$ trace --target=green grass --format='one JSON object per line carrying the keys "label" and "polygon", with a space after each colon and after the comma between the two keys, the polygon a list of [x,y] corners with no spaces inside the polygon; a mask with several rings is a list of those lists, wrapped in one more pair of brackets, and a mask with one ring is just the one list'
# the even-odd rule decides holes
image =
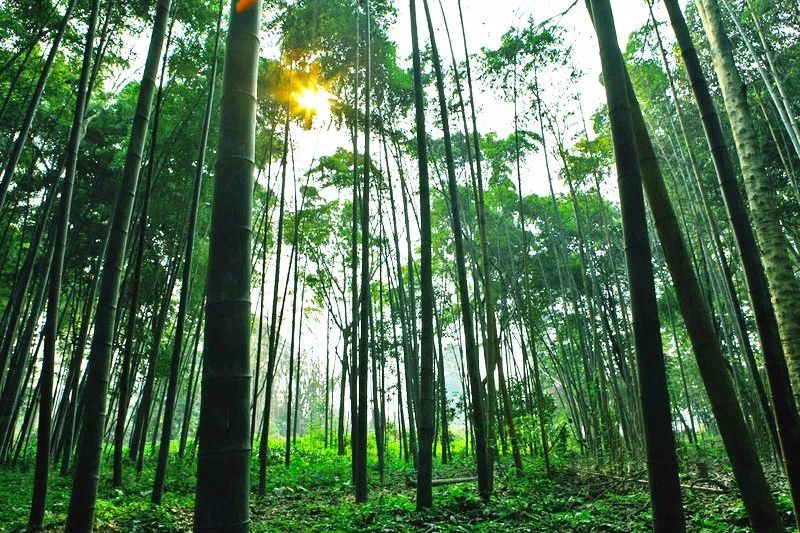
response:
{"label": "green grass", "polygon": [[[407,531],[454,532],[580,531],[641,532],[650,531],[648,494],[644,485],[611,482],[605,478],[584,474],[575,456],[554,458],[555,474],[548,480],[538,459],[526,459],[524,477],[515,477],[511,461],[502,457],[496,468],[495,493],[488,505],[480,501],[473,483],[434,487],[434,508],[424,513],[415,511],[414,490],[406,486],[406,479],[413,476],[413,468],[399,460],[396,447],[389,451],[384,484],[380,483],[375,461],[370,462],[370,500],[363,505],[353,503],[349,458],[337,456],[334,449],[321,449],[321,439],[317,436],[301,439],[293,453],[291,466],[285,469],[282,459],[283,441],[272,442],[266,495],[256,496],[257,460],[253,461],[251,512],[253,532],[403,532]],[[193,457],[180,460],[172,455],[163,506],[152,506],[150,498],[155,458],[148,453],[143,474],[137,477],[132,465],[126,464],[122,489],[110,487],[110,464],[104,460],[96,518],[96,530],[128,532],[191,531],[195,467]],[[691,532],[748,532],[744,509],[734,495],[717,495],[685,490],[687,521]],[[32,485],[31,465],[0,469],[0,531],[19,530],[25,526]],[[51,477],[46,525],[49,532],[63,529],[72,481],[55,473]],[[435,477],[460,477],[473,475],[473,467],[461,450],[456,450],[454,463],[442,465],[435,459]],[[778,500],[788,528],[792,525],[789,496],[780,493]]]}

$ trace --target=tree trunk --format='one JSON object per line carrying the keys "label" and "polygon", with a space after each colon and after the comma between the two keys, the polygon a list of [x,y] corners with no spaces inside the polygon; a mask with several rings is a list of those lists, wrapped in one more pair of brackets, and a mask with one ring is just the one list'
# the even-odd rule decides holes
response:
{"label": "tree trunk", "polygon": [[759,531],[782,531],[782,525],[741,409],[711,316],[685,244],[634,91],[628,78],[628,96],[644,188],[677,296],[678,301],[713,412],[753,527]]}
{"label": "tree trunk", "polygon": [[[793,499],[797,521],[797,506],[800,501],[800,455],[793,451],[800,448],[800,421],[790,383],[789,373],[780,340],[778,322],[753,232],[730,158],[721,125],[683,15],[676,0],[664,0],[671,21],[701,117],[730,222],[741,258],[752,309],[755,316],[773,402],[773,409],[783,452],[784,465],[793,491]],[[725,82],[728,91],[741,90],[741,83],[736,90],[735,79],[739,77],[734,70]],[[750,168],[750,185],[764,178],[758,174],[762,170]],[[730,53],[729,44],[722,34],[714,32],[718,39],[718,45],[727,46],[728,57]],[[742,110],[737,108],[734,116],[742,118]],[[718,56],[715,61],[724,61],[724,65],[729,66],[728,61]],[[728,100],[742,98],[729,94]],[[755,217],[757,209],[752,209]],[[737,134],[741,143],[741,135]]]}
{"label": "tree trunk", "polygon": [[654,30],[662,59],[664,63],[670,87],[670,91],[683,138],[687,148],[687,154],[703,209],[715,247],[716,257],[719,262],[725,282],[725,287],[730,304],[737,323],[737,331],[767,425],[774,448],[780,455],[780,445],[773,413],[769,403],[764,385],[756,363],[739,297],[734,286],[730,265],[722,245],[719,229],[709,204],[708,199],[701,177],[695,154],[689,138],[683,113],[681,109],[673,76],[669,70],[666,52],[650,4],[650,15],[654,25]]}
{"label": "tree trunk", "polygon": [[[113,485],[118,488],[122,483],[122,451],[130,393],[132,389],[131,378],[131,361],[134,341],[136,336],[136,323],[138,312],[143,264],[146,245],[146,232],[148,225],[150,201],[151,201],[156,162],[155,158],[158,136],[158,127],[163,94],[163,86],[172,28],[171,24],[168,34],[157,94],[150,147],[148,169],[142,202],[135,256],[133,260],[133,270],[131,283],[129,307],[125,335],[125,343],[119,380],[119,401],[114,442]],[[137,459],[139,439],[133,437],[129,452],[132,459]],[[138,423],[134,427],[140,427]]]}
{"label": "tree trunk", "polygon": [[99,475],[100,456],[106,412],[108,379],[114,330],[114,323],[118,301],[122,261],[127,247],[128,229],[138,180],[143,149],[155,87],[155,80],[165,36],[171,0],[159,0],[156,9],[156,15],[134,119],[118,198],[111,224],[111,236],[104,260],[99,299],[95,320],[95,327],[89,359],[85,404],[86,408],[83,414],[76,466],[67,520],[67,529],[77,531],[88,531],[92,528]]}
{"label": "tree trunk", "polygon": [[[446,464],[450,459],[450,438],[448,418],[449,407],[448,403],[444,365],[444,353],[442,345],[442,333],[440,321],[437,317],[435,321],[438,345],[438,357],[437,362],[439,405],[442,457],[442,464]],[[436,313],[434,307],[435,317],[440,316]]]}
{"label": "tree trunk", "polygon": [[71,375],[68,380],[62,401],[64,405],[64,426],[62,432],[60,475],[67,476],[72,455],[75,427],[79,402],[78,400],[81,376],[80,369],[88,336],[91,317],[98,291],[101,277],[102,267],[101,261],[108,246],[111,233],[110,226],[105,236],[103,247],[94,269],[93,277],[85,306],[83,310],[82,322],[70,362],[70,371]]}
{"label": "tree trunk", "polygon": [[87,103],[88,79],[90,71],[96,26],[99,9],[99,0],[93,0],[91,6],[74,114],[67,147],[66,164],[66,175],[63,182],[59,208],[55,222],[54,257],[51,267],[46,321],[44,328],[44,351],[40,381],[38,429],[37,434],[36,466],[34,478],[34,487],[28,524],[28,528],[34,530],[41,528],[44,517],[49,475],[51,434],[51,424],[53,401],[53,380],[58,323],[59,304],[68,228],[79,147],[82,136],[84,114]]}
{"label": "tree trunk", "polygon": [[196,320],[194,336],[192,343],[192,358],[189,370],[189,376],[186,390],[186,394],[179,446],[178,456],[183,458],[185,454],[192,415],[196,390],[198,385],[196,368],[197,364],[199,341],[203,323],[202,311],[205,307],[206,295],[204,288],[203,296],[198,311],[199,315]]}
{"label": "tree trunk", "polygon": [[197,480],[194,526],[196,530],[249,531],[249,479],[251,451],[249,429],[250,377],[250,311],[251,221],[256,113],[256,97],[261,1],[256,1],[242,9],[232,4],[224,65],[219,134],[212,209],[203,375],[200,418]]}
{"label": "tree trunk", "polygon": [[[393,184],[388,155],[388,150],[385,137],[383,142],[386,165],[386,174],[392,217],[392,231],[395,253],[395,265],[397,281],[397,298],[396,307],[393,311],[393,316],[398,316],[401,328],[401,339],[403,351],[404,370],[408,370],[408,365],[414,358],[410,331],[411,327],[408,322],[414,323],[415,319],[409,315],[403,274],[400,255],[399,230]],[[405,371],[406,403],[401,401],[402,391],[398,392],[398,404],[401,410],[405,408],[408,412],[408,440],[410,444],[410,451],[416,463],[417,449],[416,428],[414,402],[414,396],[411,392],[414,381],[413,374]],[[413,284],[413,273],[409,271],[410,280]],[[404,201],[404,209],[408,209]],[[398,383],[401,378],[398,374]],[[403,179],[401,174],[399,179]],[[395,322],[399,321],[395,317]]]}
{"label": "tree trunk", "polygon": [[[284,465],[288,468],[290,464],[292,425],[291,426],[292,416],[293,384],[295,365],[295,345],[297,312],[298,292],[299,270],[299,254],[297,253],[298,243],[300,212],[298,208],[297,195],[297,188],[295,187],[295,201],[293,241],[294,257],[293,283],[292,296],[292,314],[289,352],[287,393],[286,418],[285,452]],[[297,356],[299,360],[299,352]]]}
{"label": "tree trunk", "polygon": [[345,391],[349,369],[348,370],[347,352],[348,340],[346,332],[343,336],[343,348],[342,363],[340,381],[340,393],[337,432],[337,455],[344,456],[346,452],[345,439]]}
{"label": "tree trunk", "polygon": [[360,319],[358,306],[360,298],[358,287],[358,232],[360,201],[359,191],[360,185],[359,178],[358,135],[359,113],[359,80],[360,73],[359,60],[361,35],[359,11],[357,7],[354,14],[355,21],[354,52],[353,96],[351,133],[352,139],[352,185],[350,231],[350,286],[351,310],[350,365],[348,377],[349,385],[350,416],[351,480],[355,488],[358,476],[357,471],[358,426],[358,388],[357,381],[359,359],[358,355],[359,343],[358,331]]}
{"label": "tree trunk", "polygon": [[285,110],[284,136],[281,163],[281,189],[279,203],[279,212],[278,227],[276,239],[276,260],[273,290],[273,297],[270,328],[268,342],[268,356],[265,380],[265,393],[263,419],[260,437],[258,458],[259,462],[259,468],[258,491],[261,496],[266,492],[266,465],[267,461],[272,389],[274,380],[275,364],[277,349],[277,324],[278,314],[277,310],[281,255],[283,240],[283,231],[285,211],[285,190],[287,171],[287,158],[289,143],[289,136],[290,118],[288,105]]}
{"label": "tree trunk", "polygon": [[[4,457],[11,448],[16,421],[23,398],[21,392],[26,387],[43,338],[41,335],[33,354],[31,354],[31,346],[39,321],[51,271],[54,252],[54,248],[49,242],[46,247],[47,252],[40,260],[37,270],[41,280],[31,296],[29,311],[26,323],[21,332],[14,351],[11,367],[2,391],[3,406],[2,417],[0,426],[2,430],[1,437],[0,457]],[[26,367],[30,370],[25,373]]]}
{"label": "tree trunk", "polygon": [[[414,86],[415,117],[419,180],[421,258],[420,263],[421,310],[420,365],[419,402],[417,416],[417,427],[419,435],[416,504],[418,511],[432,507],[432,452],[435,409],[434,405],[433,314],[434,299],[432,277],[431,224],[430,195],[422,80],[416,8],[416,0],[410,0],[410,8]],[[430,18],[427,2],[424,2],[426,17],[430,28]]]}
{"label": "tree trunk", "polygon": [[359,298],[359,315],[358,364],[357,368],[358,384],[358,406],[356,439],[357,445],[353,450],[355,469],[355,499],[357,503],[366,502],[368,494],[367,477],[368,389],[369,347],[369,318],[372,310],[370,279],[369,241],[370,235],[370,175],[371,165],[370,148],[371,110],[371,23],[370,0],[364,0],[366,54],[364,100],[365,104],[364,123],[364,135],[365,139],[361,194],[361,258],[361,274]]}
{"label": "tree trunk", "polygon": [[625,72],[616,40],[616,32],[609,0],[589,0],[588,5],[598,38],[611,126],[621,205],[626,256],[633,314],[634,334],[640,386],[651,501],[653,512],[653,526],[655,531],[685,531],[685,525],[678,474],[678,468],[667,387],[666,374],[648,237],[642,183],[627,91]]}
{"label": "tree trunk", "polygon": [[[764,46],[764,51],[767,56],[771,74],[776,75],[771,79],[747,34],[742,25],[726,0],[721,0],[722,5],[733,23],[764,85],[772,101],[795,151],[796,155],[800,157],[800,139],[798,139],[798,129],[781,83],[772,63],[768,47]],[[754,21],[763,45],[765,45],[756,16],[753,16]],[[773,85],[773,80],[780,91],[780,95]],[[751,12],[752,16],[752,5],[750,5]]]}
{"label": "tree trunk", "polygon": [[[262,233],[261,254],[262,271],[260,277],[258,317],[258,328],[256,348],[256,361],[251,410],[251,421],[250,432],[251,448],[255,437],[258,400],[263,344],[264,320],[264,307],[266,295],[265,290],[266,273],[267,269],[268,226],[267,210],[269,209],[269,200],[271,196],[271,188],[268,187],[264,210],[264,224]],[[273,120],[270,131],[269,144],[267,159],[268,163],[268,184],[271,184],[271,169],[272,165],[275,127],[276,123]],[[271,211],[269,218],[271,222]]]}
{"label": "tree trunk", "polygon": [[324,448],[328,449],[329,443],[329,426],[331,389],[330,384],[330,310],[328,310],[326,317],[326,339],[325,362],[325,396],[324,419]]}
{"label": "tree trunk", "polygon": [[[719,81],[739,160],[756,233],[761,251],[761,259],[770,289],[779,331],[792,380],[796,390],[800,391],[800,287],[795,276],[788,250],[789,244],[782,230],[777,208],[777,197],[774,193],[774,185],[765,172],[763,156],[747,100],[747,94],[735,64],[730,43],[725,30],[719,5],[716,0],[699,0],[697,4],[710,44],[714,66]],[[797,518],[800,524],[800,499],[796,503]],[[800,392],[796,393],[795,398],[800,398]]]}
{"label": "tree trunk", "polygon": [[[444,140],[448,182],[448,190],[452,212],[451,221],[454,239],[459,296],[464,331],[468,370],[472,392],[473,427],[475,432],[479,491],[482,499],[488,501],[491,494],[491,471],[490,456],[488,452],[482,390],[477,349],[471,308],[469,296],[459,201],[449,127],[448,109],[444,89],[444,82],[430,14],[426,0],[423,0],[431,42],[432,54]],[[418,98],[422,98],[421,89]],[[431,400],[434,393],[431,389]],[[495,423],[492,419],[488,423]]]}
{"label": "tree trunk", "polygon": [[141,473],[143,469],[144,453],[149,425],[152,415],[153,397],[157,398],[160,404],[163,399],[162,395],[156,394],[157,382],[156,369],[161,346],[161,341],[166,323],[171,301],[171,297],[177,277],[178,266],[181,261],[182,253],[175,256],[173,269],[168,275],[168,279],[162,302],[158,314],[154,317],[152,335],[152,342],[148,359],[144,385],[140,401],[139,407],[136,411],[136,421],[131,442],[131,450],[136,460],[136,473]]}
{"label": "tree trunk", "polygon": [[[45,198],[38,210],[36,226],[33,231],[26,256],[21,268],[17,269],[17,274],[14,279],[14,286],[9,300],[5,308],[1,326],[3,337],[0,347],[0,378],[2,378],[11,354],[16,333],[20,318],[24,310],[24,304],[33,274],[37,256],[43,235],[48,222],[59,184],[57,174],[52,182]],[[0,413],[2,413],[2,404],[0,400]],[[0,430],[4,427],[0,421]]]}

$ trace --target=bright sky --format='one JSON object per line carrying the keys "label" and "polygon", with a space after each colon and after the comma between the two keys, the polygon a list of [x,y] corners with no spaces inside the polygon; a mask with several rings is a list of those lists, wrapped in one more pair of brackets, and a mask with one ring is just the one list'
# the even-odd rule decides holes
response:
{"label": "bright sky", "polygon": [[[502,35],[514,26],[525,26],[529,17],[537,21],[546,20],[564,11],[572,2],[565,0],[462,0],[467,37],[471,54],[479,54],[482,48],[495,49],[500,43]],[[590,128],[590,116],[604,102],[605,94],[600,79],[599,56],[596,47],[596,41],[583,0],[579,1],[565,16],[556,19],[566,31],[564,37],[573,47],[572,60],[585,74],[571,90],[580,95],[583,114]],[[479,80],[475,80],[478,126],[482,133],[495,132],[500,136],[506,136],[513,132],[513,107],[511,103],[502,101],[500,93]],[[648,16],[646,3],[636,0],[612,0],[620,45],[624,48],[630,33],[644,25]],[[317,120],[318,126],[313,132],[297,132],[294,137],[298,143],[311,143],[316,146],[316,156],[332,153],[337,146],[349,146],[349,138],[331,129],[324,120]],[[408,0],[401,0],[396,3],[398,10],[397,21],[388,34],[398,45],[399,60],[402,65],[408,66],[411,49]],[[530,157],[523,169],[523,188],[525,193],[545,194],[548,190],[543,157],[539,154]],[[454,41],[453,45],[458,62],[464,61],[463,48],[458,20],[458,0],[441,0]],[[431,0],[431,9],[437,34],[437,42],[444,66],[450,68],[451,61],[438,0]],[[562,104],[578,113],[576,104],[563,102],[563,86],[548,86],[547,72],[543,72],[544,100],[549,103]],[[418,23],[422,47],[429,43],[422,2],[418,0]],[[428,126],[430,126],[437,105],[435,101],[428,101]],[[571,120],[572,134],[583,129],[579,115]],[[305,150],[306,157],[299,156],[297,163],[301,168],[311,162],[310,152]],[[521,99],[518,104],[520,110],[532,107],[532,102]],[[530,123],[520,126],[538,130],[538,125]],[[473,74],[478,67],[473,59]]]}

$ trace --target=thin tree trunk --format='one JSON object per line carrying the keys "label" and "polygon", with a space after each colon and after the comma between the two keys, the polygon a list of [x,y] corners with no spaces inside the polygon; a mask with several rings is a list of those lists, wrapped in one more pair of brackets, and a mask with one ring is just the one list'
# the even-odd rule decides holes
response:
{"label": "thin tree trunk", "polygon": [[297,312],[299,269],[299,256],[297,249],[299,242],[298,238],[300,227],[299,223],[300,215],[297,198],[297,189],[295,186],[295,202],[293,238],[294,260],[292,297],[292,314],[289,352],[287,393],[286,418],[285,453],[284,464],[288,469],[290,462],[292,427],[291,423],[292,417],[293,384],[295,365],[295,345]]}
{"label": "thin tree trunk", "polygon": [[[136,323],[138,316],[139,299],[145,248],[147,221],[152,190],[152,155],[155,150],[151,147],[151,165],[148,174],[141,208],[142,212],[135,255],[133,259],[133,271],[131,283],[129,307],[125,335],[125,342],[123,352],[121,356],[122,361],[119,379],[119,399],[114,441],[113,466],[113,475],[112,482],[113,486],[118,487],[122,485],[122,452],[124,441],[125,427],[130,399],[129,392],[132,388],[131,379],[131,360],[133,356],[133,345],[136,335]],[[131,458],[135,458],[139,447],[133,444],[130,448]],[[153,137],[157,133],[154,128]],[[161,86],[158,95],[161,96]],[[157,115],[154,123],[158,121]]]}
{"label": "thin tree trunk", "polygon": [[328,449],[329,443],[329,423],[331,390],[330,383],[330,310],[328,310],[326,317],[326,339],[325,362],[325,397],[324,420],[324,448]]}
{"label": "thin tree trunk", "polygon": [[364,100],[365,104],[364,123],[364,134],[365,138],[361,194],[360,226],[361,232],[361,275],[358,308],[359,306],[358,372],[358,406],[356,439],[357,445],[353,450],[355,470],[355,499],[357,503],[365,502],[368,496],[367,477],[368,384],[369,352],[369,319],[372,307],[371,297],[369,244],[370,232],[370,181],[371,159],[370,155],[371,105],[371,67],[372,63],[371,52],[371,19],[370,0],[364,0],[366,54]]}
{"label": "thin tree trunk", "polygon": [[450,459],[450,434],[448,425],[448,413],[449,409],[444,368],[444,353],[442,345],[442,333],[440,321],[434,307],[434,312],[438,345],[438,355],[437,366],[439,393],[439,408],[442,454],[442,464],[446,464]]}
{"label": "thin tree trunk", "polygon": [[[469,296],[459,201],[449,127],[449,119],[442,72],[427,0],[423,0],[431,43],[432,54],[444,140],[448,182],[448,192],[452,209],[451,221],[454,239],[459,297],[464,331],[468,370],[472,392],[473,427],[475,432],[479,491],[482,499],[488,500],[492,491],[490,455],[488,451],[482,389],[472,313]],[[429,397],[433,397],[432,389]]]}
{"label": "thin tree trunk", "polygon": [[348,340],[346,332],[343,336],[343,347],[342,364],[340,380],[340,390],[339,407],[337,431],[337,455],[344,456],[346,452],[345,439],[345,391],[349,369],[348,370],[347,352]]}
{"label": "thin tree trunk", "polygon": [[289,143],[289,136],[290,118],[288,105],[285,110],[284,136],[281,163],[281,189],[279,203],[279,210],[278,229],[276,239],[276,260],[273,290],[273,297],[270,328],[268,343],[268,358],[265,379],[265,393],[263,420],[260,437],[258,458],[259,462],[259,468],[258,491],[261,496],[266,492],[266,467],[267,459],[270,415],[277,348],[277,334],[276,330],[278,314],[277,309],[279,283],[285,209],[285,190],[287,171],[287,158]]}
{"label": "thin tree trunk", "polygon": [[0,457],[5,456],[7,451],[11,449],[16,421],[22,401],[21,391],[26,387],[31,370],[23,378],[24,368],[32,368],[36,360],[39,349],[44,337],[40,336],[33,354],[31,356],[31,346],[40,318],[49,280],[54,253],[54,248],[51,243],[47,243],[47,253],[41,259],[37,270],[41,280],[32,295],[27,320],[15,347],[11,368],[2,392],[4,406],[2,423],[2,448],[0,448]]}
{"label": "thin tree trunk", "polygon": [[[181,252],[173,259],[174,265],[169,275],[166,288],[159,312],[154,318],[152,334],[152,342],[148,359],[144,385],[139,406],[136,412],[136,418],[131,446],[131,450],[135,451],[136,467],[137,473],[141,473],[143,469],[144,453],[150,421],[152,417],[153,397],[159,399],[159,410],[163,396],[156,394],[157,384],[156,368],[161,347],[161,341],[170,306],[172,294],[177,277],[177,272],[182,256]],[[156,424],[158,420],[160,414],[156,418]]]}
{"label": "thin tree trunk", "polygon": [[[766,61],[781,99],[781,102],[784,108],[792,130],[794,134],[794,138],[800,141],[800,127],[797,122],[794,111],[787,95],[785,88],[775,64],[771,46],[767,40],[759,20],[759,16],[751,0],[747,0],[747,5],[754,24],[755,29],[761,43]],[[800,157],[800,150],[797,155]]]}
{"label": "thin tree trunk", "polygon": [[[271,214],[267,217],[268,204],[271,196],[271,188],[268,188],[264,209],[264,224],[262,232],[261,255],[262,270],[260,278],[259,297],[258,329],[256,349],[256,356],[255,375],[251,408],[251,415],[250,438],[252,447],[255,436],[259,388],[263,346],[264,318],[264,301],[266,297],[265,288],[267,265],[268,224],[268,217],[271,222]],[[267,157],[268,163],[267,175],[269,184],[271,184],[271,173],[276,122],[273,121],[270,128],[269,145]]]}
{"label": "thin tree trunk", "polygon": [[359,192],[360,184],[358,175],[359,171],[358,142],[359,107],[359,78],[360,74],[359,57],[360,42],[361,38],[359,8],[354,13],[355,22],[354,50],[353,100],[351,133],[352,139],[352,190],[350,232],[350,270],[351,274],[350,283],[351,311],[350,365],[348,379],[350,386],[349,392],[350,412],[351,479],[355,489],[359,474],[357,473],[358,437],[358,390],[357,381],[359,359],[358,355],[359,341],[358,331],[360,319],[358,306],[360,298],[358,287],[358,231],[360,202]]}
{"label": "thin tree trunk", "polygon": [[39,408],[36,459],[33,494],[28,524],[28,529],[35,530],[41,528],[44,517],[49,475],[51,435],[51,424],[53,401],[53,377],[55,361],[56,342],[58,333],[58,314],[68,228],[79,147],[82,136],[84,114],[87,103],[88,81],[91,65],[94,39],[99,9],[99,0],[92,0],[89,17],[81,71],[79,82],[74,114],[67,147],[66,164],[66,175],[63,182],[59,208],[55,222],[54,257],[51,267],[46,321],[44,328],[44,350],[39,389]]}
{"label": "thin tree trunk", "polygon": [[[396,313],[399,317],[404,362],[406,394],[406,402],[401,402],[402,391],[399,391],[398,401],[400,408],[408,408],[408,438],[410,446],[410,452],[413,456],[416,464],[417,456],[417,449],[416,428],[414,404],[414,396],[411,392],[414,381],[413,374],[407,371],[409,363],[414,360],[412,343],[410,338],[411,334],[409,322],[414,323],[415,319],[409,316],[405,286],[400,255],[399,230],[395,197],[385,137],[383,140],[384,154],[386,162],[386,174],[392,218],[393,237],[395,253],[395,266],[397,282],[397,292]],[[409,271],[410,280],[413,284],[413,273]],[[409,228],[408,223],[405,228]]]}
{"label": "thin tree trunk", "polygon": [[210,124],[217,70],[220,30],[224,3],[220,0],[219,5],[211,69],[208,80],[208,94],[200,141],[200,145],[192,194],[192,203],[190,209],[181,285],[181,290],[172,355],[171,359],[158,459],[151,499],[153,503],[160,504],[163,494],[175,406],[177,400],[178,376],[183,343],[187,309],[192,287],[192,259],[196,230],[196,224],[199,206],[203,171]]}
{"label": "thin tree trunk", "polygon": [[[430,202],[426,132],[421,74],[420,55],[416,8],[416,0],[410,0],[410,16],[415,104],[415,118],[419,179],[421,259],[420,264],[421,303],[420,374],[419,401],[417,416],[417,428],[419,433],[416,504],[418,511],[432,507],[432,446],[434,434],[433,329],[433,300]],[[429,9],[425,3],[426,16]]]}
{"label": "thin tree trunk", "polygon": [[202,312],[205,306],[206,295],[205,288],[199,309],[201,314],[197,317],[195,327],[194,339],[192,343],[192,360],[190,365],[184,410],[178,454],[179,457],[183,458],[185,453],[188,437],[194,404],[195,394],[197,387],[197,373],[196,371],[199,341],[203,323]]}
{"label": "thin tree trunk", "polygon": [[[58,174],[52,182],[45,198],[38,210],[36,226],[33,231],[26,256],[14,279],[14,288],[4,311],[1,327],[3,338],[0,344],[0,378],[2,378],[12,350],[17,328],[24,309],[24,304],[33,274],[37,256],[44,232],[47,226],[58,188]],[[0,420],[0,432],[4,426]],[[2,413],[2,403],[0,403],[0,413]]]}
{"label": "thin tree trunk", "polygon": [[[800,157],[800,140],[797,125],[787,101],[785,92],[775,70],[769,55],[768,47],[764,46],[764,50],[767,55],[771,73],[775,76],[770,80],[770,75],[764,67],[745,30],[726,0],[721,0],[722,5],[733,23],[760,77],[773,103],[797,156]],[[759,34],[762,38],[762,45],[764,45],[763,36],[760,31],[760,27],[755,16],[753,16]],[[780,94],[773,85],[773,80],[777,86]]]}
{"label": "thin tree trunk", "polygon": [[10,58],[2,68],[0,68],[0,73],[5,72],[21,54],[24,48],[25,54],[19,66],[11,77],[6,94],[0,107],[0,121],[3,118],[8,108],[9,103],[17,85],[23,74],[27,66],[33,52],[39,43],[41,38],[46,34],[45,27],[47,20],[43,16],[38,30],[27,46],[18,50],[14,57]]}
{"label": "thin tree trunk", "polygon": [[14,174],[22,152],[29,135],[38,107],[43,92],[62,39],[67,29],[69,21],[78,0],[70,0],[53,38],[48,56],[43,66],[35,88],[30,100],[16,139],[7,160],[2,178],[0,180],[0,212],[4,207],[8,189]]}
{"label": "thin tree trunk", "polygon": [[92,314],[100,283],[102,267],[101,259],[105,256],[111,233],[110,226],[105,238],[103,246],[94,269],[93,277],[87,299],[83,309],[82,321],[70,363],[71,376],[68,380],[62,401],[65,410],[62,434],[60,475],[65,476],[68,472],[72,454],[76,416],[77,418],[79,385],[81,376],[80,369],[86,345]]}
{"label": "thin tree trunk", "polygon": [[143,149],[155,87],[155,80],[166,32],[170,5],[170,0],[159,0],[156,9],[156,14],[132,129],[118,198],[111,224],[112,228],[108,248],[105,255],[95,327],[89,359],[85,404],[86,408],[83,414],[76,466],[67,520],[67,529],[74,531],[91,531],[93,523],[98,482],[103,429],[106,415],[108,379],[114,330],[114,323],[118,301],[122,262],[127,246],[128,229],[138,180]]}
{"label": "thin tree trunk", "polygon": [[776,450],[780,455],[780,445],[774,418],[761,376],[758,370],[748,334],[745,320],[738,295],[734,286],[730,266],[721,242],[719,230],[709,204],[706,192],[702,182],[694,151],[687,132],[683,113],[680,106],[673,77],[668,67],[667,56],[652,9],[652,4],[648,4],[660,53],[667,73],[672,98],[679,124],[686,146],[689,161],[703,208],[714,242],[716,255],[725,279],[725,286],[730,303],[737,322],[737,330],[753,380],[762,410],[769,430],[770,436]]}

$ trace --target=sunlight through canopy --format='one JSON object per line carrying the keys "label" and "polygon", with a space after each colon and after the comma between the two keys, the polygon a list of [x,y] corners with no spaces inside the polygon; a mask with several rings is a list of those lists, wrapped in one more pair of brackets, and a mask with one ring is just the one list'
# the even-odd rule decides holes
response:
{"label": "sunlight through canopy", "polygon": [[307,112],[312,114],[329,115],[331,110],[330,101],[334,96],[324,88],[320,86],[305,87],[298,91],[295,97],[296,104]]}

